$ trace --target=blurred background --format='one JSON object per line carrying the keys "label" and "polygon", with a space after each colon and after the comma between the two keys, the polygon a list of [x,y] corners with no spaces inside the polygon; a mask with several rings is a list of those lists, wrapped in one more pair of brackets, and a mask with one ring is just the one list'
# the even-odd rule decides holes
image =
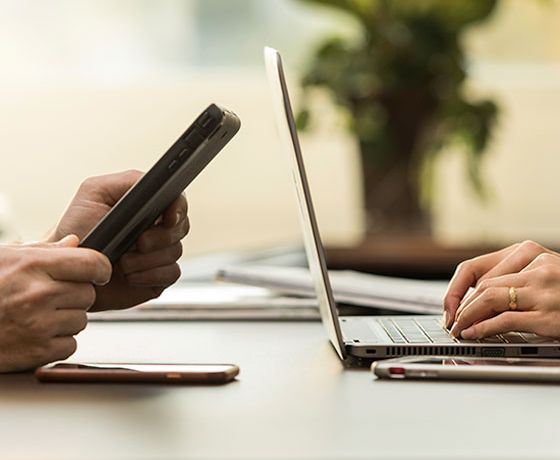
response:
{"label": "blurred background", "polygon": [[[400,164],[412,186],[415,218],[424,223],[403,237],[428,239],[446,247],[493,247],[528,238],[560,247],[559,181],[560,65],[560,1],[518,0],[476,3],[485,11],[469,24],[460,21],[473,13],[467,2],[424,2],[425,8],[407,8],[404,2],[269,0],[101,0],[0,0],[0,131],[2,163],[0,170],[0,225],[5,238],[40,239],[52,228],[84,177],[132,168],[147,170],[210,101],[234,110],[242,118],[242,131],[188,190],[192,230],[185,246],[187,256],[298,243],[301,238],[289,173],[278,142],[262,60],[263,45],[275,46],[283,53],[294,103],[300,114],[303,144],[325,241],[332,247],[359,247],[362,242],[402,232],[368,197],[372,179],[363,173],[369,152],[397,152],[385,129],[397,131],[395,138],[411,138],[393,122],[411,114],[419,103],[400,104],[394,113],[385,95],[411,86],[435,93],[431,109],[416,116],[418,140],[409,150],[411,161]],[[348,80],[348,62],[337,59],[334,67],[320,67],[330,58],[324,49],[334,38],[341,48],[380,58],[374,65],[368,61],[354,73],[364,78]],[[373,102],[352,112],[347,103],[354,96]],[[390,188],[383,196],[390,202],[394,190]],[[422,54],[414,55],[415,43]]]}

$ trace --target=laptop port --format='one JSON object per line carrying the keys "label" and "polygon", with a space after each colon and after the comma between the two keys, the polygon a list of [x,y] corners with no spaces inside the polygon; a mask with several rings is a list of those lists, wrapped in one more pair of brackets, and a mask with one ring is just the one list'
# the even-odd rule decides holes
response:
{"label": "laptop port", "polygon": [[375,349],[366,349],[365,352],[366,350],[366,354],[370,354],[371,355],[376,354],[377,350]]}
{"label": "laptop port", "polygon": [[538,348],[536,347],[522,347],[521,350],[521,354],[524,355],[534,355],[538,354]]}
{"label": "laptop port", "polygon": [[501,347],[483,347],[481,350],[481,356],[484,357],[504,357],[505,355],[505,348]]}

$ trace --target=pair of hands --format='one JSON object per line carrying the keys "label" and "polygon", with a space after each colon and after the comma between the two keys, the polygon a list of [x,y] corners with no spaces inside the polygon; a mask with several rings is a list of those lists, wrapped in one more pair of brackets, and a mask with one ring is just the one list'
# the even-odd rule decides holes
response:
{"label": "pair of hands", "polygon": [[177,261],[182,254],[181,240],[189,231],[186,199],[182,196],[171,205],[154,225],[140,236],[134,248],[127,252],[114,268],[105,256],[96,251],[77,247],[80,241],[142,175],[138,170],[90,178],[83,182],[55,230],[46,242],[24,245],[0,245],[0,372],[24,370],[69,357],[76,349],[75,335],[85,328],[87,321],[86,311],[127,308],[159,296],[164,289],[175,282],[181,275]]}
{"label": "pair of hands", "polygon": [[[451,335],[469,340],[473,340],[513,331],[532,333],[548,337],[560,337],[560,255],[532,241],[525,241],[492,253],[469,260],[459,265],[450,283],[444,299],[444,324],[451,329]],[[517,294],[517,308],[514,312],[509,306],[509,287],[515,287]]]}

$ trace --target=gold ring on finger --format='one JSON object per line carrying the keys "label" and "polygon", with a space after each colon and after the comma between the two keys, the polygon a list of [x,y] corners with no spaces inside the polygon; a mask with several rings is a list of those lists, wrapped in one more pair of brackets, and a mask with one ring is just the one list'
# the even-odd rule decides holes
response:
{"label": "gold ring on finger", "polygon": [[517,300],[518,301],[517,291],[515,287],[509,287],[509,309],[513,311],[517,310],[518,306]]}

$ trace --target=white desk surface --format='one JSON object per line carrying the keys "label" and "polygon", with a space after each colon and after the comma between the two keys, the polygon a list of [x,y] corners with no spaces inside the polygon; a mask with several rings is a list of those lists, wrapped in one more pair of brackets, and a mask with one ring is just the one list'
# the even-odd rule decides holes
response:
{"label": "white desk surface", "polygon": [[93,323],[79,337],[79,349],[73,360],[123,362],[232,362],[240,365],[241,373],[237,382],[218,387],[187,387],[115,385],[38,384],[31,375],[0,375],[0,459],[224,459],[303,459],[452,459],[539,459],[560,457],[560,386],[531,384],[490,384],[423,382],[377,382],[367,370],[343,370],[319,323],[185,323]]}

